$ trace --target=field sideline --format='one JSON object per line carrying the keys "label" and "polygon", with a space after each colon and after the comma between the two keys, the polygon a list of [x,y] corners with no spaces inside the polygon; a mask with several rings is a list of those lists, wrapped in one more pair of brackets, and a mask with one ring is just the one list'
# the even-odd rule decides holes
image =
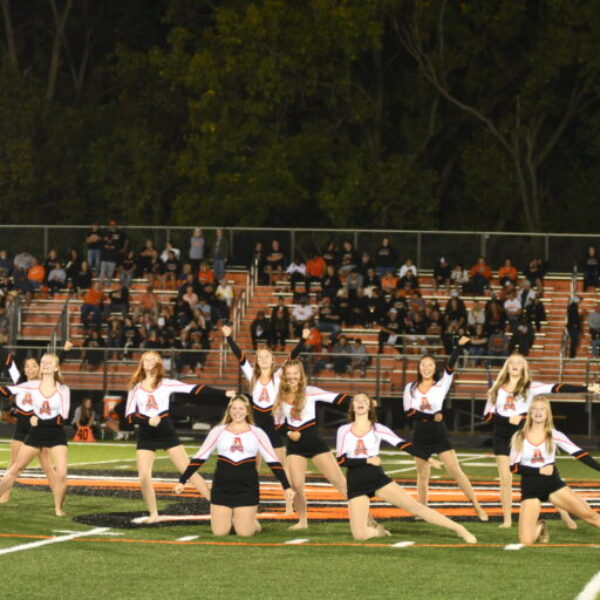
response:
{"label": "field sideline", "polygon": [[[168,526],[131,526],[131,519],[142,514],[144,507],[135,478],[135,452],[133,443],[69,444],[70,486],[66,509],[68,516],[63,519],[52,516],[52,500],[37,468],[26,471],[9,504],[0,505],[0,568],[0,579],[5,598],[49,598],[136,599],[163,598],[170,593],[179,598],[198,598],[213,594],[227,598],[397,598],[408,594],[412,600],[424,598],[465,599],[594,599],[600,584],[600,536],[600,531],[580,522],[578,531],[567,530],[559,520],[550,520],[550,545],[519,549],[516,525],[510,530],[499,530],[496,523],[467,522],[481,543],[465,547],[453,534],[407,517],[381,503],[375,503],[376,518],[385,519],[393,537],[362,543],[352,541],[342,500],[316,477],[310,481],[308,494],[313,522],[307,531],[291,532],[282,516],[280,493],[270,477],[265,477],[261,487],[262,532],[251,539],[213,537],[206,519],[207,503],[191,491],[182,498],[170,493],[174,476],[170,463],[159,455],[156,464],[161,513],[174,516]],[[481,451],[459,452],[459,458],[491,516],[499,512],[496,473],[492,456]],[[559,462],[560,472],[600,511],[600,480],[595,472],[567,457]],[[432,483],[431,505],[461,519],[473,513],[442,471]],[[384,452],[385,469],[413,493],[415,473],[411,457],[395,451]],[[0,470],[8,463],[8,440],[0,440]],[[108,513],[118,513],[127,527],[102,523]],[[213,463],[208,463],[201,471],[210,480]],[[188,519],[190,511],[196,522],[181,524],[174,519]],[[185,446],[191,454],[198,446]],[[548,518],[555,516],[549,507]]]}

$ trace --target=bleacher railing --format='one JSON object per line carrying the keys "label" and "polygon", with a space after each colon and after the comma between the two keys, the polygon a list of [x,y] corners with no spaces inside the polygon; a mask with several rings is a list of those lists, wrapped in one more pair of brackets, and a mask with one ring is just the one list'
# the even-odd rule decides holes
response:
{"label": "bleacher railing", "polygon": [[[297,254],[304,256],[316,248],[323,250],[328,240],[340,242],[348,238],[360,251],[375,252],[384,236],[389,237],[401,260],[412,258],[418,268],[430,269],[442,255],[452,263],[459,263],[467,267],[473,264],[478,256],[485,256],[492,267],[499,267],[507,256],[520,268],[524,268],[532,257],[539,257],[549,262],[554,272],[570,272],[573,260],[583,258],[586,248],[596,242],[597,236],[589,234],[532,233],[526,232],[381,230],[260,228],[237,228],[226,229],[230,248],[230,264],[251,265],[255,242],[262,242],[266,250],[272,239],[278,240],[284,253],[290,258]],[[0,247],[12,253],[27,251],[39,257],[45,257],[50,249],[54,248],[63,256],[71,248],[85,249],[84,239],[90,226],[50,225],[0,225]],[[145,239],[151,239],[160,250],[168,241],[181,250],[183,259],[188,257],[189,242],[194,224],[188,227],[172,226],[125,226],[121,228],[132,241],[133,248],[141,247]],[[205,237],[210,248],[216,227],[204,227]]]}

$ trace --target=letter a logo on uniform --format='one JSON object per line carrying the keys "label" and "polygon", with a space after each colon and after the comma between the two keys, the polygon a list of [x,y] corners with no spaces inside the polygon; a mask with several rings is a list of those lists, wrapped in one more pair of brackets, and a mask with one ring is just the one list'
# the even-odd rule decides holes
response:
{"label": "letter a logo on uniform", "polygon": [[259,402],[264,403],[268,403],[269,401],[269,396],[268,391],[266,387],[263,387],[261,393],[259,397]]}
{"label": "letter a logo on uniform", "polygon": [[431,406],[426,396],[423,396],[421,400],[420,411],[432,410]]}
{"label": "letter a logo on uniform", "polygon": [[231,447],[230,450],[232,452],[237,452],[237,451],[241,452],[245,451],[242,442],[241,437],[235,437]]}
{"label": "letter a logo on uniform", "polygon": [[146,410],[157,409],[158,409],[158,405],[154,396],[153,395],[149,395],[147,399]]}
{"label": "letter a logo on uniform", "polygon": [[509,395],[506,399],[504,406],[504,410],[506,411],[515,410],[516,408],[514,400],[515,400],[513,395]]}
{"label": "letter a logo on uniform", "polygon": [[532,460],[533,463],[542,462],[544,462],[544,459],[540,450],[535,448]]}
{"label": "letter a logo on uniform", "polygon": [[48,401],[44,401],[42,404],[40,411],[41,414],[51,414],[49,402]]}
{"label": "letter a logo on uniform", "polygon": [[23,403],[23,405],[31,405],[33,404],[31,394],[29,393],[27,393],[24,398]]}
{"label": "letter a logo on uniform", "polygon": [[363,455],[367,456],[368,454],[367,449],[364,443],[364,441],[359,439],[357,442],[355,450],[355,454],[356,456]]}

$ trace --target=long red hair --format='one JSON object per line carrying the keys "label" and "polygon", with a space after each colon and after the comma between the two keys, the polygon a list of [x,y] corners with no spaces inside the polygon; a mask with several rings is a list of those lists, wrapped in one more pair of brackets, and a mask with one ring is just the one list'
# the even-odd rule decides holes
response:
{"label": "long red hair", "polygon": [[151,375],[154,375],[154,386],[158,388],[164,376],[164,371],[162,357],[159,353],[153,350],[150,350],[143,353],[140,358],[137,368],[130,380],[129,387],[131,390],[139,383],[144,380],[147,374],[143,366],[144,357],[150,354],[156,355],[158,359]]}

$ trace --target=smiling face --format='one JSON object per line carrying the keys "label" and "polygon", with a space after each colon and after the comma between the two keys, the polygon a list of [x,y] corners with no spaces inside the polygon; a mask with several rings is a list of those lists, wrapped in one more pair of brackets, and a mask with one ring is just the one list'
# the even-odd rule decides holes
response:
{"label": "smiling face", "polygon": [[287,381],[291,389],[293,390],[297,389],[299,385],[302,378],[300,367],[297,365],[288,365],[285,369],[285,373]]}
{"label": "smiling face", "polygon": [[248,411],[246,406],[244,402],[240,400],[234,400],[230,406],[229,412],[231,419],[233,423],[241,423],[247,420]]}
{"label": "smiling face", "polygon": [[273,357],[271,352],[267,349],[261,349],[257,351],[256,356],[257,363],[261,370],[261,372],[267,371],[272,369],[273,363]]}
{"label": "smiling face", "polygon": [[40,368],[39,364],[35,358],[29,358],[25,360],[24,368],[24,372],[27,380],[34,380],[39,378],[40,374]]}
{"label": "smiling face", "polygon": [[58,361],[57,356],[45,354],[42,358],[40,362],[40,375],[53,375],[58,369]]}
{"label": "smiling face", "polygon": [[434,360],[430,357],[424,357],[419,364],[419,372],[421,376],[424,380],[429,380],[433,379],[436,369],[436,365]]}
{"label": "smiling face", "polygon": [[535,400],[532,404],[530,409],[531,419],[533,423],[540,424],[545,424],[547,420],[548,416],[548,412],[547,407],[545,402],[540,400]]}
{"label": "smiling face", "polygon": [[158,364],[161,360],[160,356],[154,352],[147,352],[142,355],[142,366],[144,371],[146,375],[150,374],[154,372]]}

